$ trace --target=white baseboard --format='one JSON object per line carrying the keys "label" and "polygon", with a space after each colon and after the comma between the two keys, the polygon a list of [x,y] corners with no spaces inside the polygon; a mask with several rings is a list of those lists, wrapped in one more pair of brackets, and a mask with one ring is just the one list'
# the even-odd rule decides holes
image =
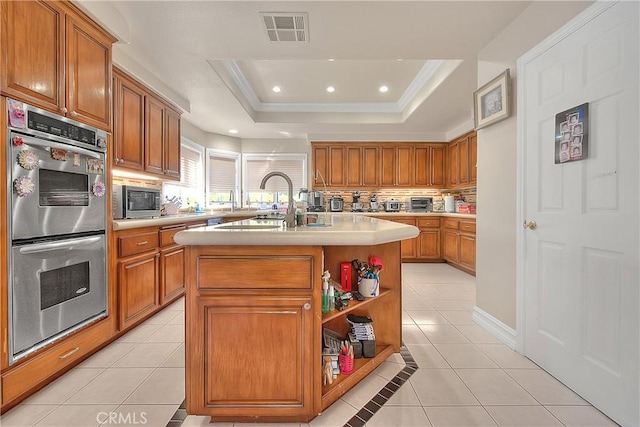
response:
{"label": "white baseboard", "polygon": [[474,306],[472,314],[472,319],[478,324],[513,350],[516,350],[517,336],[516,331],[503,323],[491,315],[476,306]]}

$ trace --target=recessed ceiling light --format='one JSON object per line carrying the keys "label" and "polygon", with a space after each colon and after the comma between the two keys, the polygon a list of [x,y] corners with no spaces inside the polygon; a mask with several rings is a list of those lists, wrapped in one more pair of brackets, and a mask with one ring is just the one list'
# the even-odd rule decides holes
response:
{"label": "recessed ceiling light", "polygon": [[326,88],[327,92],[331,93],[335,92],[335,87],[331,86],[329,86]]}
{"label": "recessed ceiling light", "polygon": [[279,131],[280,134],[284,136],[291,137],[291,133],[287,131]]}
{"label": "recessed ceiling light", "polygon": [[383,85],[379,87],[379,91],[382,93],[384,93],[388,92],[388,87],[385,85]]}
{"label": "recessed ceiling light", "polygon": [[231,129],[230,128],[229,133],[233,134],[237,134],[238,132],[239,131],[235,129]]}
{"label": "recessed ceiling light", "polygon": [[329,58],[328,60],[329,62],[333,62],[336,60],[332,58]]}
{"label": "recessed ceiling light", "polygon": [[272,89],[273,92],[277,93],[281,92],[281,88],[278,86],[274,86]]}

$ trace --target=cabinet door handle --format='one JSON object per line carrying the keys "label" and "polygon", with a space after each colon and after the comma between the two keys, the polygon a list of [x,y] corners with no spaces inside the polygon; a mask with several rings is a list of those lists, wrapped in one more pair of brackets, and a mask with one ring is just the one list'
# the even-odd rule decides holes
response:
{"label": "cabinet door handle", "polygon": [[311,304],[309,303],[305,303],[303,306],[304,309],[307,310],[307,311],[311,309]]}
{"label": "cabinet door handle", "polygon": [[148,241],[140,241],[142,242],[137,242],[138,247],[139,246],[142,246],[148,244]]}
{"label": "cabinet door handle", "polygon": [[60,356],[59,355],[59,359],[64,359],[69,357],[74,354],[78,351],[79,351],[79,347],[76,347],[74,348],[68,352]]}
{"label": "cabinet door handle", "polygon": [[73,111],[69,114],[74,117],[78,115],[79,114],[75,111]]}
{"label": "cabinet door handle", "polygon": [[60,109],[61,112],[66,114],[68,110],[66,109],[68,108],[62,107]]}

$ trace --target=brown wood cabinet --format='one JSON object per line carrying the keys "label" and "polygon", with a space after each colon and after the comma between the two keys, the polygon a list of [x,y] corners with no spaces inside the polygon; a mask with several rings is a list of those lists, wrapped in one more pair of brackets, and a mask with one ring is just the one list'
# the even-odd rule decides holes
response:
{"label": "brown wood cabinet", "polygon": [[447,186],[450,188],[456,188],[467,187],[475,185],[477,181],[477,172],[476,168],[477,162],[477,136],[475,131],[458,138],[451,142],[448,147],[447,164],[448,171],[447,180]]}
{"label": "brown wood cabinet", "polygon": [[113,73],[114,77],[114,113],[113,164],[117,166],[138,170],[144,170],[144,156],[145,148],[144,143],[145,131],[144,127],[145,119],[145,89],[114,67]]}
{"label": "brown wood cabinet", "polygon": [[114,245],[118,250],[113,265],[117,265],[118,296],[119,306],[118,314],[120,323],[119,330],[123,331],[137,324],[184,294],[186,285],[186,251],[184,246],[176,244],[174,240],[175,234],[185,229],[206,226],[206,221],[197,220],[160,227],[148,227],[116,231],[113,238]]}
{"label": "brown wood cabinet", "polygon": [[416,220],[416,226],[420,229],[420,233],[417,239],[418,243],[417,248],[417,257],[422,260],[441,260],[440,225],[440,218],[422,218],[418,217]]}
{"label": "brown wood cabinet", "polygon": [[2,60],[0,89],[2,94],[105,130],[111,131],[111,45],[116,40],[70,3],[59,1],[2,1],[0,5],[2,22],[0,41]]}
{"label": "brown wood cabinet", "polygon": [[[321,247],[209,246],[189,246],[191,264],[187,269],[189,290],[186,309],[187,349],[187,409],[190,413],[211,415],[214,421],[237,420],[310,420],[319,412],[316,388],[320,353],[317,347],[319,340],[319,293],[313,283],[320,280],[321,266],[314,262],[321,258]],[[238,274],[238,267],[248,274]]]}
{"label": "brown wood cabinet", "polygon": [[414,185],[418,187],[430,187],[443,188],[445,185],[446,145],[442,144],[425,144],[421,145],[416,145],[414,149],[415,163],[414,172],[415,170]]}
{"label": "brown wood cabinet", "polygon": [[475,275],[476,255],[476,226],[475,219],[444,218],[442,231],[443,241],[443,256],[446,261],[460,269],[469,273]]}
{"label": "brown wood cabinet", "polygon": [[[188,413],[211,416],[213,422],[307,422],[336,401],[387,359],[391,354],[401,349],[401,270],[399,241],[385,244],[369,246],[188,246],[186,318],[186,404]],[[350,259],[365,259],[373,253],[385,260],[384,280],[380,296],[360,302],[353,301],[342,311],[333,310],[322,314],[320,298],[322,265],[335,277],[339,277],[340,262]],[[323,385],[321,369],[322,328],[326,327],[340,334],[346,334],[350,324],[344,319],[348,313],[371,316],[374,320],[376,336],[376,357],[354,360],[354,372],[349,375],[341,375],[330,385]],[[237,274],[238,267],[248,274]]]}
{"label": "brown wood cabinet", "polygon": [[381,166],[380,164],[381,173],[380,186],[385,187],[410,187],[414,185],[413,178],[414,166],[413,146],[408,144],[384,144],[381,149]]}
{"label": "brown wood cabinet", "polygon": [[114,115],[116,119],[114,125],[113,166],[144,171],[167,179],[180,180],[180,113],[167,102],[163,100],[123,71],[114,66],[113,90],[116,95],[114,99]]}
{"label": "brown wood cabinet", "polygon": [[160,304],[159,299],[159,253],[155,251],[150,253],[138,256],[119,263],[118,271],[119,293],[120,321],[120,331],[130,327],[157,310]]}
{"label": "brown wood cabinet", "polygon": [[183,224],[161,227],[159,231],[161,248],[160,253],[160,304],[165,304],[170,301],[183,294],[185,290],[185,247],[175,243],[174,239],[174,235],[180,231],[190,228],[206,225],[206,223],[197,223],[188,227]]}
{"label": "brown wood cabinet", "polygon": [[327,187],[338,188],[421,187],[444,188],[446,180],[446,143],[401,143],[349,142],[313,142],[312,150],[314,177],[313,188],[323,189],[324,184],[317,171],[324,177]]}
{"label": "brown wood cabinet", "polygon": [[353,145],[349,144],[346,149],[347,161],[346,168],[346,187],[377,187],[379,182],[378,174],[379,154],[379,147],[372,145]]}

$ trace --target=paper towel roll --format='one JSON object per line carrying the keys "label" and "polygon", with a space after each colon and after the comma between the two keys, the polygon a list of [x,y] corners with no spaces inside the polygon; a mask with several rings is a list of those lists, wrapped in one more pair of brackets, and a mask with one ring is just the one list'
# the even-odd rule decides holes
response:
{"label": "paper towel roll", "polygon": [[444,197],[445,212],[451,213],[455,212],[454,196],[449,195],[445,196]]}

